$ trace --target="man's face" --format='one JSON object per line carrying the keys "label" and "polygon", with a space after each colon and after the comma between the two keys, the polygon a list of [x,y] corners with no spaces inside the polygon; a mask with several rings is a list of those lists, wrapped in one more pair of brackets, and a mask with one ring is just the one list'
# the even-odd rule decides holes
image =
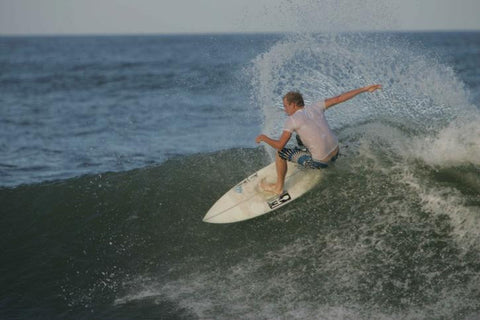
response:
{"label": "man's face", "polygon": [[285,111],[287,114],[288,115],[292,115],[294,112],[295,108],[295,104],[293,102],[289,103],[288,102],[286,99],[283,99],[283,103]]}

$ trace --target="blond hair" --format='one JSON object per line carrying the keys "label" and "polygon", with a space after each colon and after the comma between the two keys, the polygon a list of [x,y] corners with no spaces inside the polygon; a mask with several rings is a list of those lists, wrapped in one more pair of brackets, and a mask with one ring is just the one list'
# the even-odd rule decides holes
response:
{"label": "blond hair", "polygon": [[298,106],[300,107],[304,107],[304,101],[302,96],[301,93],[293,91],[291,91],[284,95],[283,99],[284,99],[289,103],[293,103]]}

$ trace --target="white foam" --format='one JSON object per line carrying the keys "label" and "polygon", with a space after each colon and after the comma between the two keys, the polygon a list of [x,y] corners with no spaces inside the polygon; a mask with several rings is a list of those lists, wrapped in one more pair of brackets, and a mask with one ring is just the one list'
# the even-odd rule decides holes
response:
{"label": "white foam", "polygon": [[454,230],[453,232],[461,248],[468,250],[480,246],[480,231],[478,228],[480,221],[480,213],[477,206],[470,206],[465,202],[465,198],[458,190],[448,187],[437,187],[428,186],[418,177],[407,169],[406,169],[401,182],[409,186],[415,193],[419,197],[423,210],[437,216],[446,215],[451,219]]}
{"label": "white foam", "polygon": [[[171,303],[178,306],[178,310],[187,310],[199,319],[294,319],[331,320],[348,319],[363,320],[369,319],[388,320],[407,319],[411,320],[424,319],[427,315],[432,316],[444,317],[459,309],[458,303],[463,297],[463,288],[450,289],[438,294],[440,298],[430,305],[414,306],[401,312],[389,313],[371,304],[345,303],[345,295],[354,294],[359,286],[358,279],[365,276],[357,267],[355,261],[362,257],[365,253],[361,245],[352,246],[343,239],[332,238],[325,242],[319,239],[315,240],[302,238],[274,251],[269,252],[263,257],[246,259],[226,269],[213,269],[208,272],[195,272],[183,275],[180,279],[163,282],[152,277],[140,277],[134,285],[138,289],[126,296],[116,300],[116,305],[145,299]],[[315,294],[318,288],[312,287],[310,282],[318,282],[319,278],[324,277],[326,283],[316,284],[327,288],[318,292],[330,292],[330,296],[319,296]],[[312,259],[316,259],[318,265],[312,264]],[[297,263],[309,260],[308,264]],[[398,283],[399,288],[406,284]],[[480,283],[477,278],[474,283]]]}
{"label": "white foam", "polygon": [[446,127],[433,135],[425,137],[418,137],[414,139],[409,150],[411,157],[419,158],[429,165],[442,167],[464,165],[469,164],[480,165],[480,113],[476,112],[472,112],[470,119],[458,119],[452,122]]}
{"label": "white foam", "polygon": [[[480,131],[477,118],[473,114],[470,120],[464,121],[456,120],[436,134],[427,137],[423,135],[411,137],[411,133],[380,123],[372,123],[350,130],[350,134],[361,135],[359,145],[355,147],[358,154],[357,159],[353,164],[357,170],[362,170],[367,165],[369,170],[381,174],[395,182],[398,186],[390,192],[399,192],[403,190],[402,185],[407,187],[403,195],[405,203],[420,203],[421,211],[437,216],[447,215],[451,220],[451,224],[454,229],[453,234],[461,247],[467,251],[480,245],[480,231],[477,226],[480,222],[480,212],[477,205],[472,205],[469,200],[472,196],[466,195],[456,188],[456,184],[441,184],[432,179],[430,174],[425,178],[425,171],[435,172],[439,170],[465,165],[480,165]],[[464,180],[473,186],[480,186],[480,176],[475,176],[475,169],[469,167],[466,172],[471,172],[472,176],[460,176],[458,183],[462,185]],[[397,215],[403,212],[408,216],[417,211],[407,207],[401,209],[398,203],[392,203],[395,209],[393,213]],[[386,213],[391,205],[384,202],[381,207]],[[418,160],[423,164],[434,167],[420,168]],[[374,189],[374,186],[366,186],[367,189]],[[391,201],[386,196],[386,202]]]}

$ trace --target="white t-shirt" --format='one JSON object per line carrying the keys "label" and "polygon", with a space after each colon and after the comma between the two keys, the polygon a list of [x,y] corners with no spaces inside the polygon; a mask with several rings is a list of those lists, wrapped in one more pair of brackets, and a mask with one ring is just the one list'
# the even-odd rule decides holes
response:
{"label": "white t-shirt", "polygon": [[296,112],[287,118],[284,127],[284,131],[295,132],[299,135],[303,143],[311,153],[314,160],[322,160],[328,156],[338,145],[338,140],[330,128],[325,118],[324,111],[326,110],[324,101],[323,100],[313,105],[306,106]]}

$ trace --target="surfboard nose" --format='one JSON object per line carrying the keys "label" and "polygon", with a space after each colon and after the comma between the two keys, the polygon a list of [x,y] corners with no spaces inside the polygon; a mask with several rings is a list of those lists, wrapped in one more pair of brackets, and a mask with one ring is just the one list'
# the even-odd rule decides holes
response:
{"label": "surfboard nose", "polygon": [[[229,223],[237,222],[246,219],[244,218],[242,219],[243,216],[241,211],[239,209],[231,208],[223,208],[222,206],[214,205],[207,213],[204,217],[202,221],[208,223],[222,224]],[[228,210],[228,214],[226,214],[227,212]]]}

